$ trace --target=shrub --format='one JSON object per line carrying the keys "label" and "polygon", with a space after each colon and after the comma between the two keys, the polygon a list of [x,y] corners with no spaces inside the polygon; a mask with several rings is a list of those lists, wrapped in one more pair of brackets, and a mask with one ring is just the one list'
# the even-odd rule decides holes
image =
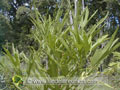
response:
{"label": "shrub", "polygon": [[[89,16],[89,11],[87,7],[85,10],[80,13],[75,17],[73,17],[73,24],[72,26],[69,22],[69,9],[65,14],[61,21],[60,19],[62,15],[62,11],[59,9],[55,18],[51,18],[51,16],[48,18],[45,17],[40,15],[40,14],[36,9],[36,18],[32,18],[32,21],[34,25],[34,29],[31,36],[39,43],[39,46],[38,51],[31,47],[31,51],[27,57],[23,52],[18,52],[18,50],[13,47],[13,51],[12,55],[7,49],[5,49],[6,55],[5,53],[7,60],[6,58],[3,62],[2,60],[2,66],[4,70],[11,78],[15,76],[15,75],[19,75],[23,80],[27,80],[30,77],[35,77],[39,79],[42,77],[59,78],[65,78],[78,77],[83,79],[90,76],[94,76],[98,72],[98,68],[103,61],[116,49],[119,47],[120,43],[117,42],[119,38],[115,39],[116,32],[117,34],[118,29],[114,32],[111,38],[108,37],[108,35],[103,35],[98,37],[97,35],[99,35],[100,31],[104,25],[100,25],[104,22],[108,14],[94,25],[90,26],[88,25],[90,21],[95,14],[96,12],[91,16]],[[33,89],[38,90],[49,90],[47,89],[56,90],[67,90],[77,88],[78,90],[83,89],[81,88],[88,89],[93,88],[93,86],[85,85],[82,86],[78,85],[70,85],[72,84],[66,85],[41,85],[38,87],[27,85],[24,85],[24,87],[20,87],[13,83],[18,89],[22,88],[22,90],[24,89],[33,90]],[[99,48],[99,46],[104,43],[106,43],[103,48]]]}

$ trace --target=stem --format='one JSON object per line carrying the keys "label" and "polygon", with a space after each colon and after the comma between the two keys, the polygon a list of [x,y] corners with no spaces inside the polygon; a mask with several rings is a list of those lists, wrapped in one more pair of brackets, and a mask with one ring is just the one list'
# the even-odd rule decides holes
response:
{"label": "stem", "polygon": [[82,0],[82,8],[84,12],[85,7],[84,0]]}
{"label": "stem", "polygon": [[77,14],[77,6],[78,0],[76,0],[74,1],[75,7],[75,18]]}
{"label": "stem", "polygon": [[70,17],[70,23],[72,26],[72,30],[74,30],[73,22],[72,13],[71,9],[69,13]]}

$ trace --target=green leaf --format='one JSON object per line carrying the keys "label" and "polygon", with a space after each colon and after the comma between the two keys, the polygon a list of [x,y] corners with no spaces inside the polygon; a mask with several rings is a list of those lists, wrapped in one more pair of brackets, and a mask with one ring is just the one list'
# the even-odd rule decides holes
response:
{"label": "green leaf", "polygon": [[92,45],[91,50],[91,51],[95,49],[105,41],[109,39],[108,38],[107,39],[108,35],[105,35],[100,38],[97,38],[99,39],[95,42],[96,43]]}

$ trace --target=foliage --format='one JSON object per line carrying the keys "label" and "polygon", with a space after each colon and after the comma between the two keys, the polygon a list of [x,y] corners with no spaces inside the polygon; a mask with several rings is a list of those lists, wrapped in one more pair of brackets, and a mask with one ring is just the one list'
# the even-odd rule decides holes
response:
{"label": "foliage", "polygon": [[[90,13],[92,14],[97,8],[98,10],[98,11],[94,18],[91,22],[90,24],[95,23],[93,22],[97,21],[103,17],[105,17],[103,16],[107,13],[105,12],[110,12],[106,20],[105,19],[106,26],[105,27],[105,31],[109,32],[111,35],[113,33],[116,27],[116,26],[120,24],[119,13],[120,5],[119,7],[120,3],[119,5],[119,0],[96,0],[98,1],[94,0],[85,0],[85,2],[86,6],[90,7],[88,8],[92,10]],[[118,33],[119,35],[119,32]]]}
{"label": "foliage", "polygon": [[5,40],[8,40],[8,36],[7,38],[8,33],[8,31],[9,33],[12,28],[9,22],[10,22],[4,15],[0,14],[0,50],[2,50],[2,45],[5,44]]}
{"label": "foliage", "polygon": [[[31,21],[34,25],[34,29],[31,35],[39,44],[38,50],[35,50],[32,46],[30,51],[29,56],[28,56],[14,48],[14,45],[12,55],[9,51],[9,50],[5,49],[6,55],[5,53],[7,59],[2,60],[1,63],[2,68],[3,66],[4,73],[9,73],[9,77],[14,77],[12,76],[18,75],[25,80],[29,78],[30,77],[35,77],[39,79],[41,77],[54,77],[58,78],[65,77],[65,78],[76,77],[84,78],[88,77],[92,75],[93,77],[98,71],[98,69],[101,63],[115,50],[120,46],[120,44],[118,41],[118,37],[116,40],[115,38],[118,28],[117,29],[113,34],[111,38],[110,38],[106,35],[100,36],[99,33],[101,29],[100,25],[102,24],[107,17],[107,15],[95,24],[90,27],[87,27],[88,23],[93,17],[96,12],[91,16],[89,16],[89,11],[87,7],[85,10],[73,17],[74,22],[72,26],[69,22],[69,10],[67,11],[66,12],[62,20],[60,22],[60,19],[62,15],[62,11],[63,10],[59,9],[56,16],[57,17],[52,19],[50,15],[48,19],[46,16],[41,16],[41,14],[36,10],[35,12],[36,18],[33,17]],[[78,90],[83,89],[89,90],[95,86],[83,85],[82,87],[78,85],[42,85],[39,87],[36,86],[32,87],[29,85],[24,85],[24,88],[16,86],[18,89],[22,88],[22,90],[26,89],[31,90],[35,89],[36,90],[49,90],[47,89],[56,90],[69,90],[70,88],[74,89],[77,88]],[[102,43],[106,43],[104,47],[103,48],[99,48],[99,47]],[[97,39],[93,39],[98,35]],[[74,29],[71,29],[73,25]]]}
{"label": "foliage", "polygon": [[[20,51],[24,50],[24,48],[28,49],[28,47],[22,47],[23,45],[27,46],[31,44],[34,40],[30,40],[28,36],[31,32],[31,29],[33,25],[31,21],[30,22],[30,17],[31,15],[34,16],[34,4],[38,10],[41,14],[41,15],[49,17],[50,14],[53,19],[56,15],[56,14],[52,12],[56,12],[59,8],[61,4],[63,6],[62,9],[64,11],[65,11],[67,10],[69,6],[67,2],[68,0],[1,0],[0,3],[0,13],[6,17],[9,21],[9,25],[10,25],[12,29],[7,29],[7,35],[3,30],[2,33],[11,38],[8,38],[2,39],[1,43],[1,47],[5,42],[6,39],[9,43],[14,43],[17,48],[19,48]],[[88,23],[90,27],[91,24],[95,24],[95,22],[99,21],[101,18],[105,16],[106,12],[110,12],[107,19],[105,20],[106,26],[102,29],[106,29],[104,31],[110,32],[111,35],[114,31],[116,27],[119,23],[119,5],[118,0],[83,0],[85,2],[85,6],[88,6],[91,10],[90,15],[92,15],[98,8],[98,11],[93,18],[89,23]],[[73,0],[69,0],[71,1],[70,3],[72,7],[70,8],[74,9],[75,7],[74,2]],[[65,14],[65,12],[63,13],[61,17],[62,19]],[[79,0],[79,3],[77,4],[81,4],[81,1],[82,0]],[[5,25],[3,26],[7,28],[7,25]],[[79,5],[81,6],[83,5]],[[3,37],[5,37],[4,35]]]}
{"label": "foliage", "polygon": [[103,73],[109,76],[111,78],[109,80],[112,82],[111,85],[114,86],[115,90],[116,89],[120,88],[119,86],[120,82],[119,84],[120,80],[118,79],[120,75],[120,53],[118,52],[113,52],[114,57],[111,62],[110,62],[108,66],[104,71]]}
{"label": "foliage", "polygon": [[[11,29],[8,28],[7,25],[3,25],[3,27],[7,28],[6,30],[7,34],[3,31],[5,30],[1,30],[1,33],[5,35],[4,37],[3,35],[2,38],[5,37],[5,36],[10,37],[11,38],[8,38],[2,39],[1,44],[1,46],[0,47],[6,43],[5,41],[8,41],[9,44],[14,43],[17,48],[21,51],[22,50],[24,50],[25,53],[27,48],[28,49],[30,48],[28,47],[21,47],[24,45],[26,46],[31,45],[31,44],[34,40],[29,39],[29,36],[27,36],[31,33],[31,29],[33,25],[30,20],[30,16],[34,16],[34,5],[32,4],[36,3],[35,4],[39,10],[44,15],[48,13],[49,10],[52,16],[52,13],[55,8],[53,8],[54,5],[52,3],[56,4],[54,3],[57,1],[53,0],[46,0],[48,1],[39,0],[1,0],[0,3],[0,13],[5,16],[3,17],[8,19],[6,20],[9,20],[8,24],[10,25]],[[38,3],[37,1],[38,1],[40,2]],[[52,7],[51,8],[51,9],[48,8]]]}

